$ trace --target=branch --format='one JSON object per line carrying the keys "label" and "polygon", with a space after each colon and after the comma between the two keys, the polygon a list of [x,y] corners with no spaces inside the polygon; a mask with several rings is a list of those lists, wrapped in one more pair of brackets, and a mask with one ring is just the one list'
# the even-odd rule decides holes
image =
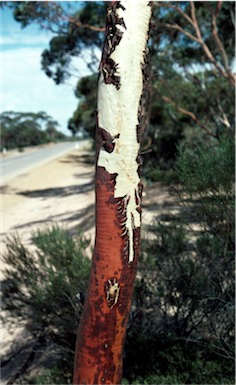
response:
{"label": "branch", "polygon": [[180,25],[176,24],[164,23],[159,23],[158,21],[158,25],[164,27],[177,30],[181,32],[186,36],[192,40],[196,41],[196,42],[200,43],[199,39],[190,33],[184,30]]}
{"label": "branch", "polygon": [[[198,22],[196,18],[194,1],[190,1],[191,9],[191,16],[194,23],[194,26],[198,40],[201,45],[203,49],[203,50],[208,58],[214,65],[218,70],[224,78],[228,79],[231,84],[235,86],[236,82],[236,78],[234,74],[231,72],[229,68],[228,67],[226,72],[217,62],[215,58],[209,48],[203,40],[199,26]],[[217,8],[215,17],[216,19],[216,16],[219,12],[220,8],[218,6]],[[222,44],[220,40],[217,44]],[[223,49],[224,51],[224,46]]]}
{"label": "branch", "polygon": [[228,129],[229,127],[230,129],[231,125],[227,116],[222,107],[221,102],[220,104],[220,100],[218,97],[217,102],[219,110],[222,115],[222,118],[221,116],[217,116],[217,117],[221,123],[225,125]]}
{"label": "branch", "polygon": [[53,2],[49,2],[50,4],[50,5],[56,14],[58,19],[59,20],[63,20],[73,24],[80,28],[86,28],[92,30],[92,31],[103,32],[105,31],[105,27],[99,27],[88,24],[83,24],[83,23],[72,16],[60,6],[59,6]]}
{"label": "branch", "polygon": [[225,68],[228,73],[229,70],[228,61],[228,57],[223,44],[218,34],[217,27],[217,17],[220,11],[222,3],[222,1],[219,1],[215,12],[212,12],[212,34],[215,41],[218,49],[221,54],[223,61],[224,68]]}
{"label": "branch", "polygon": [[87,24],[84,24],[77,20],[73,19],[73,17],[67,17],[69,18],[64,17],[63,19],[68,21],[73,24],[81,28],[81,27],[84,28],[91,29],[89,30],[100,32],[104,32],[105,30],[105,28],[103,27],[99,27]]}
{"label": "branch", "polygon": [[176,10],[178,12],[192,25],[193,25],[193,21],[192,21],[191,17],[188,16],[180,7],[173,5],[169,3],[161,2],[162,3],[158,2],[154,2],[153,5],[160,7],[164,7]]}
{"label": "branch", "polygon": [[[58,3],[50,1],[45,1],[45,3],[42,3],[42,7],[48,10],[48,18],[42,17],[39,12],[37,20],[37,22],[41,28],[46,29],[54,33],[58,33],[60,32],[62,27],[59,22],[67,22],[73,24],[78,27],[81,28],[85,28],[94,31],[99,32],[103,32],[105,31],[105,27],[100,27],[88,24],[84,24],[78,19],[78,16],[76,17],[71,16],[69,12],[62,8]],[[53,24],[55,24],[57,28],[56,30],[53,26]]]}
{"label": "branch", "polygon": [[166,102],[171,104],[175,106],[179,112],[183,113],[183,114],[188,116],[204,130],[208,135],[213,136],[214,136],[210,130],[203,124],[201,123],[194,113],[183,108],[177,105],[176,104],[174,101],[169,98],[165,96],[161,96],[162,99]]}
{"label": "branch", "polygon": [[[190,1],[191,9],[191,16],[193,21],[196,34],[198,38],[198,41],[201,45],[205,53],[209,59],[210,61],[216,65],[217,64],[215,59],[208,47],[203,40],[199,26],[196,18],[194,1]],[[221,66],[220,69],[221,71]]]}
{"label": "branch", "polygon": [[164,2],[154,2],[154,5],[160,7],[164,7],[175,10],[189,22],[194,28],[196,36],[187,31],[178,24],[164,23],[157,23],[161,26],[167,28],[176,30],[182,33],[191,40],[196,42],[200,44],[206,56],[209,60],[220,73],[223,77],[227,79],[234,87],[236,83],[236,78],[235,74],[233,74],[228,65],[228,58],[223,44],[218,34],[217,29],[217,17],[220,12],[222,4],[222,0],[218,2],[215,12],[211,10],[212,16],[212,34],[215,41],[217,47],[221,54],[223,62],[223,67],[217,62],[214,56],[209,48],[203,39],[199,25],[196,17],[194,1],[190,1],[191,13],[191,17],[184,12],[180,7]]}

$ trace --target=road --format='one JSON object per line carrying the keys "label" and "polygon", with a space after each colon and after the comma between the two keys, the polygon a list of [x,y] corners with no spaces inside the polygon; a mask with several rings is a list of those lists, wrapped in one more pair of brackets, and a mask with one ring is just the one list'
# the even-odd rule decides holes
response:
{"label": "road", "polygon": [[31,152],[23,153],[14,157],[7,158],[2,160],[1,164],[2,178],[2,185],[8,181],[13,178],[22,174],[28,172],[34,168],[42,165],[76,148],[83,147],[87,142],[87,140],[84,140],[80,142],[67,142],[56,144],[52,146],[46,148],[42,148],[36,149]]}

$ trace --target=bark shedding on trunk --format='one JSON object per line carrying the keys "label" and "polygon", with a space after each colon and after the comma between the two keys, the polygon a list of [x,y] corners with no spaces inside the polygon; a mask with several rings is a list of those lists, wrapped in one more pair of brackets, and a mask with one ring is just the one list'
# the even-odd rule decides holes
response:
{"label": "bark shedding on trunk", "polygon": [[96,236],[89,285],[77,337],[74,368],[73,384],[121,384],[122,375],[123,349],[136,271],[140,245],[141,205],[142,186],[140,180],[140,154],[141,99],[144,86],[148,36],[151,13],[151,2],[142,0],[135,2],[129,1],[112,2],[107,11],[106,31],[98,84],[98,101],[96,143],[97,150],[96,169]]}

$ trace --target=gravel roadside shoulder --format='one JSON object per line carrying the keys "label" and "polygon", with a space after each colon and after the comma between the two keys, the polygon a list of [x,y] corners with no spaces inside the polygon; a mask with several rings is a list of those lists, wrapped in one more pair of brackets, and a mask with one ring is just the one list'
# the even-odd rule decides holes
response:
{"label": "gravel roadside shoulder", "polygon": [[87,223],[84,229],[87,233],[93,233],[94,223],[94,166],[92,162],[88,163],[87,160],[91,156],[87,149],[76,149],[27,173],[12,179],[2,187],[2,226],[1,245],[4,251],[4,240],[6,236],[13,232],[17,231],[24,242],[29,242],[31,233],[40,227],[55,223],[60,223],[73,232],[79,224]]}

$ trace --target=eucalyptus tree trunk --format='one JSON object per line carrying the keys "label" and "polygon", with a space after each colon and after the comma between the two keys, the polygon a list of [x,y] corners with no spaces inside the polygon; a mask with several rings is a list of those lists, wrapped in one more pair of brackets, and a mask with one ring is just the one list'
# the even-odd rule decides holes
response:
{"label": "eucalyptus tree trunk", "polygon": [[140,246],[141,206],[140,157],[141,99],[144,85],[147,44],[151,11],[151,2],[142,0],[134,2],[129,1],[111,2],[107,12],[107,18],[105,42],[100,67],[100,72],[98,84],[98,96],[96,142],[97,153],[96,164],[96,235],[90,280],[81,320],[79,326],[77,338],[74,368],[74,384],[120,384],[122,377],[123,348],[128,320]]}

